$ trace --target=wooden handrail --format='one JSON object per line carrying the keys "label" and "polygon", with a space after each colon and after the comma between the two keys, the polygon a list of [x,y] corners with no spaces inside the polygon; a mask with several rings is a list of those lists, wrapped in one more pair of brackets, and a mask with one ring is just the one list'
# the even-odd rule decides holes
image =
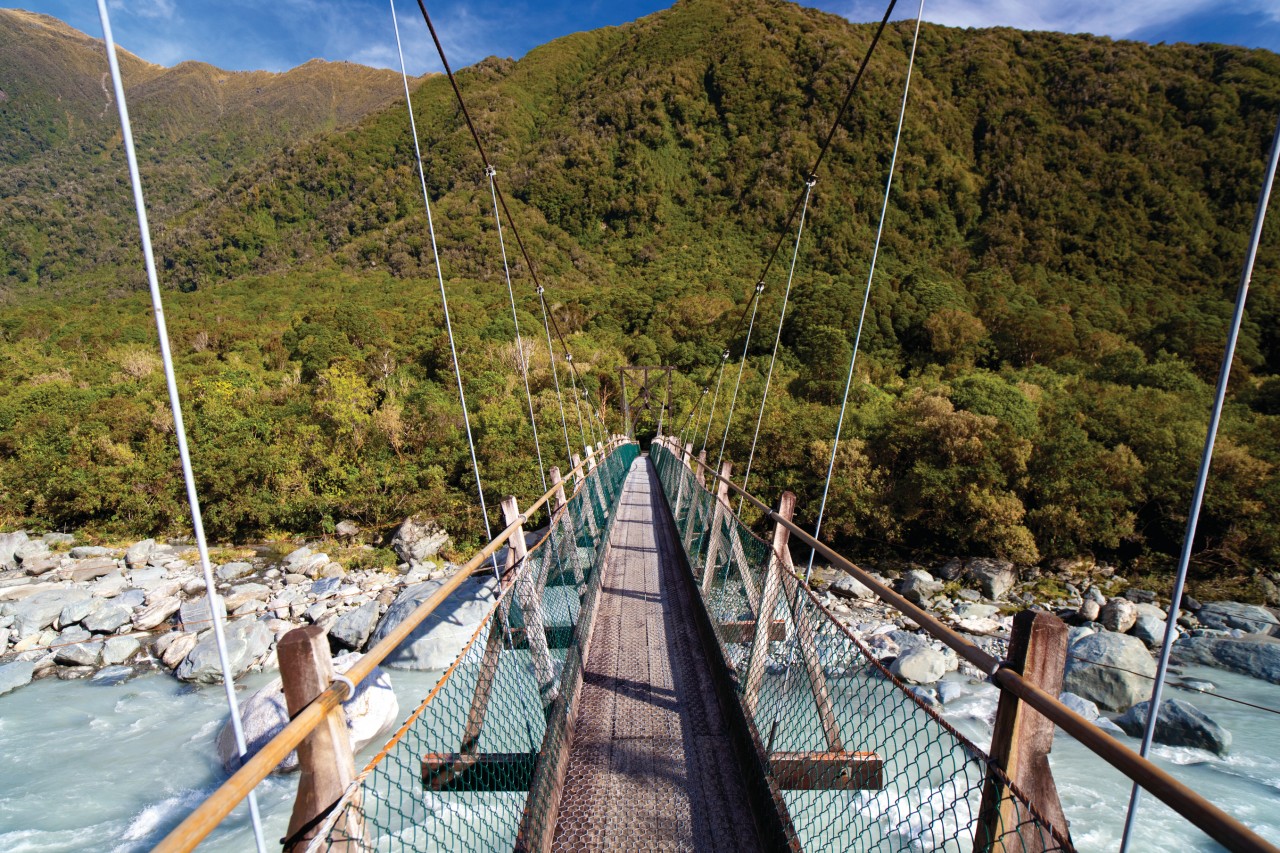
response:
{"label": "wooden handrail", "polygon": [[[1126,747],[1051,696],[957,633],[929,613],[882,584],[868,573],[776,512],[766,503],[703,465],[714,479],[726,485],[829,561],[867,586],[880,598],[917,622],[925,631],[951,648],[990,677],[996,686],[1015,695],[1112,766],[1150,792],[1212,838],[1231,850],[1249,853],[1280,853],[1280,849],[1151,762]],[[668,452],[679,453],[663,442]]]}
{"label": "wooden handrail", "polygon": [[[293,718],[282,730],[255,753],[225,782],[164,838],[154,849],[153,853],[184,853],[193,849],[324,720],[327,714],[345,700],[348,689],[344,682],[334,682]],[[520,529],[525,521],[554,495],[558,486],[552,486],[440,587],[382,640],[363,655],[344,675],[357,686],[467,579]],[[606,458],[627,439],[617,437],[608,444]],[[576,474],[586,465],[585,461],[569,473]]]}

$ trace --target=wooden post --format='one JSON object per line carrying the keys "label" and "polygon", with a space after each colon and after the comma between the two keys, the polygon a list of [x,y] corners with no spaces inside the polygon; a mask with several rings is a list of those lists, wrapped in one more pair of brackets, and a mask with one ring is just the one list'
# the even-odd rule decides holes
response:
{"label": "wooden post", "polygon": [[[760,684],[766,669],[770,637],[769,627],[774,617],[778,594],[781,587],[781,572],[784,561],[782,555],[786,550],[790,532],[782,523],[777,523],[774,528],[771,553],[759,599],[755,602],[756,630],[753,638],[743,696],[744,707],[754,717],[758,702]],[[777,513],[789,522],[793,515],[796,499],[794,493],[786,490],[781,496]]]}
{"label": "wooden post", "polygon": [[720,532],[726,513],[731,512],[728,497],[728,482],[732,469],[732,462],[724,461],[719,474],[723,479],[717,481],[716,501],[711,524],[711,531],[701,586],[704,597],[709,595],[714,578],[716,561],[722,546],[720,539]]}
{"label": "wooden post", "polygon": [[[607,518],[610,513],[610,507],[599,476],[595,476],[588,479],[588,484],[599,501],[603,514]],[[598,469],[596,461],[596,450],[589,444],[587,448],[588,458],[588,474],[595,474]]]}
{"label": "wooden post", "polygon": [[[514,532],[508,541],[507,572],[515,568],[514,583],[516,597],[520,604],[525,624],[525,631],[544,708],[558,696],[554,668],[548,648],[542,616],[540,597],[531,571],[523,562],[528,552],[522,525]],[[505,525],[509,526],[518,520],[520,514],[515,496],[509,496],[503,500],[501,505]]]}
{"label": "wooden post", "polygon": [[[1029,800],[1039,813],[1065,837],[1070,836],[1048,759],[1052,746],[1055,727],[1053,723],[1009,692],[1001,690],[990,753],[992,760]],[[1027,610],[1015,615],[1006,667],[1020,673],[1025,679],[1052,696],[1060,693],[1067,648],[1068,628],[1062,620],[1048,612]],[[1016,833],[1016,827],[1028,817],[993,771],[987,773],[974,841],[974,851],[1004,851],[1006,837],[1012,842],[1008,847],[1035,853],[1057,847],[1053,840],[1033,832],[1026,838]]]}
{"label": "wooden post", "polygon": [[[290,843],[285,845],[286,852],[303,849],[318,834],[324,817],[343,794],[356,775],[344,708],[339,704],[326,717],[297,747],[300,770],[299,784],[286,835]],[[279,642],[277,652],[287,710],[291,718],[300,712],[333,682],[334,674],[326,632],[316,624],[288,632]],[[338,835],[349,840],[328,849],[360,850],[364,840],[362,819],[356,803],[338,823]]]}
{"label": "wooden post", "polygon": [[[589,495],[584,495],[582,505],[589,533],[593,543],[598,543],[600,536],[594,514],[590,506]],[[586,481],[586,473],[579,455],[573,454],[572,461],[577,474],[577,487],[574,492],[581,491]]]}
{"label": "wooden post", "polygon": [[786,597],[795,607],[792,617],[796,632],[796,638],[811,686],[820,721],[830,752],[842,752],[844,748],[830,690],[827,685],[826,674],[818,650],[812,622],[802,616],[804,611],[800,596],[800,581],[795,575],[795,570],[788,551],[784,550],[781,555],[782,562],[780,575]]}
{"label": "wooden post", "polygon": [[[551,529],[555,531],[566,527],[568,531],[568,538],[573,547],[568,556],[573,568],[575,583],[580,587],[584,580],[582,570],[576,559],[576,535],[567,510],[567,501],[563,485],[563,480],[558,466],[553,466],[550,470],[552,484],[555,486],[554,503],[552,514],[553,523]],[[555,542],[556,554],[563,555],[563,542]]]}
{"label": "wooden post", "polygon": [[704,488],[706,488],[706,477],[705,472],[707,468],[706,462],[707,456],[706,450],[704,449],[699,452],[697,459],[697,466],[695,472],[697,483]]}

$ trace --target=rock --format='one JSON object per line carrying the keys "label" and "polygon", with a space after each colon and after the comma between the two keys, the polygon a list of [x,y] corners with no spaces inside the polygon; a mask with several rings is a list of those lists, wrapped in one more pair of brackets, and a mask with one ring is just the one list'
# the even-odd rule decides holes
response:
{"label": "rock", "polygon": [[902,579],[899,590],[903,596],[909,600],[918,604],[924,603],[942,591],[944,585],[926,571],[915,569],[906,572]]}
{"label": "rock", "polygon": [[130,581],[133,586],[145,590],[149,590],[164,583],[167,578],[167,570],[161,567],[148,566],[144,568],[132,571],[130,575]]}
{"label": "rock", "polygon": [[952,558],[934,570],[935,576],[945,581],[953,581],[958,579],[964,574],[964,564],[959,558]]}
{"label": "rock", "polygon": [[13,613],[18,636],[25,637],[40,631],[53,624],[65,607],[75,602],[92,601],[89,593],[80,589],[70,588],[43,591],[30,596],[13,605]]}
{"label": "rock", "polygon": [[967,694],[968,691],[963,683],[959,681],[949,680],[942,680],[937,685],[937,693],[939,701],[945,705]]}
{"label": "rock", "polygon": [[1106,604],[1106,598],[1098,587],[1094,586],[1088,589],[1085,594],[1085,599],[1095,601],[1100,608]]}
{"label": "rock", "polygon": [[156,545],[155,539],[146,539],[136,543],[128,548],[125,555],[125,562],[127,567],[131,569],[141,568],[145,566],[148,558]]}
{"label": "rock", "polygon": [[1150,649],[1162,645],[1167,624],[1163,619],[1153,618],[1148,614],[1142,614],[1137,617],[1134,626],[1130,629],[1129,634],[1143,641]]}
{"label": "rock", "polygon": [[251,601],[265,602],[270,595],[270,589],[266,585],[255,583],[245,583],[232,588],[225,598],[224,606],[228,610],[235,611]]}
{"label": "rock", "polygon": [[215,571],[215,574],[218,579],[224,581],[230,581],[237,580],[253,573],[254,567],[252,563],[240,561],[234,561],[218,566]]}
{"label": "rock", "polygon": [[109,574],[118,568],[116,560],[110,557],[97,557],[93,558],[76,560],[66,569],[66,576],[75,583],[86,583]]}
{"label": "rock", "polygon": [[[31,682],[35,669],[35,664],[29,661],[18,661],[0,665],[0,696],[12,691]],[[0,548],[4,543],[0,542]]]}
{"label": "rock", "polygon": [[1195,613],[1201,624],[1207,627],[1227,630],[1232,629],[1239,629],[1248,633],[1265,634],[1275,626],[1280,625],[1280,621],[1266,608],[1258,606],[1227,601],[1225,602],[1211,602],[1203,606]]}
{"label": "rock", "polygon": [[1181,638],[1173,645],[1171,659],[1178,664],[1200,664],[1224,669],[1268,681],[1280,685],[1280,640],[1268,636],[1252,635],[1241,638],[1199,636]]}
{"label": "rock", "polygon": [[146,561],[146,565],[153,568],[164,568],[177,557],[178,550],[166,544],[158,544],[153,547],[148,556]]}
{"label": "rock", "polygon": [[91,594],[83,598],[78,597],[67,603],[60,612],[57,623],[61,627],[81,622],[90,612],[96,601]]}
{"label": "rock", "polygon": [[1094,622],[1098,620],[1101,611],[1101,607],[1096,601],[1086,598],[1082,603],[1078,611],[1078,615],[1080,619],[1086,622]]}
{"label": "rock", "polygon": [[1165,609],[1152,604],[1144,603],[1135,603],[1135,609],[1137,617],[1140,618],[1145,615],[1156,620],[1165,621],[1167,614]]}
{"label": "rock", "polygon": [[902,653],[889,667],[891,673],[902,680],[917,684],[931,684],[939,680],[946,672],[946,661],[942,654],[929,647],[918,647]]}
{"label": "rock", "polygon": [[828,589],[833,595],[848,599],[859,599],[868,600],[877,597],[870,589],[855,578],[847,574],[842,574],[829,585]]}
{"label": "rock", "polygon": [[1134,604],[1126,599],[1117,597],[1110,600],[1102,607],[1097,621],[1101,623],[1108,631],[1124,634],[1135,624],[1137,616]]}
{"label": "rock", "polygon": [[318,574],[320,578],[325,579],[340,578],[346,575],[346,570],[341,564],[331,561],[320,567]]}
{"label": "rock", "polygon": [[132,614],[130,609],[122,606],[112,599],[95,599],[89,611],[82,620],[84,627],[94,633],[112,634],[130,622]]}
{"label": "rock", "polygon": [[341,648],[362,651],[377,622],[379,609],[376,602],[370,601],[350,611],[339,618],[329,633],[330,640]]}
{"label": "rock", "polygon": [[16,548],[13,554],[13,559],[22,567],[26,567],[29,561],[41,560],[49,558],[50,552],[48,545],[42,540],[37,539],[24,542]]}
{"label": "rock", "polygon": [[35,577],[43,576],[59,566],[60,560],[56,557],[52,555],[47,555],[40,557],[34,557],[23,560],[22,569],[30,576]]}
{"label": "rock", "polygon": [[[229,667],[234,678],[246,671],[255,661],[266,653],[273,638],[263,623],[253,618],[246,618],[229,622],[225,628]],[[203,683],[222,683],[222,675],[213,631],[209,632],[202,637],[175,671],[179,680]]]}
{"label": "rock", "polygon": [[[206,595],[183,602],[179,609],[179,625],[182,632],[199,633],[212,627],[211,612]],[[226,616],[226,605],[221,596],[216,596],[222,616]]]}
{"label": "rock", "polygon": [[958,591],[957,595],[961,600],[976,602],[981,599],[981,595],[975,590],[963,588]]}
{"label": "rock", "polygon": [[15,558],[15,551],[29,540],[27,533],[22,531],[0,534],[0,569],[13,569],[17,567],[17,562]]}
{"label": "rock", "polygon": [[[385,670],[377,667],[357,686],[355,695],[343,703],[352,750],[357,753],[370,743],[391,731],[399,718],[399,708],[389,675]],[[280,679],[275,679],[241,703],[241,721],[249,756],[253,755],[285,726],[289,719]],[[220,731],[217,740],[218,755],[228,773],[240,768],[241,760],[235,745],[234,733],[228,720]],[[340,673],[345,672],[360,656],[348,653],[334,660],[334,669]],[[294,772],[299,768],[296,751],[284,759],[274,772]]]}
{"label": "rock", "polygon": [[101,641],[90,641],[92,636],[88,631],[77,626],[67,629],[58,635],[54,652],[55,663],[70,666],[97,666],[100,660],[103,645]]}
{"label": "rock", "polygon": [[418,514],[405,519],[395,532],[389,545],[400,559],[411,564],[425,561],[436,555],[449,541],[449,534],[433,519]]}
{"label": "rock", "polygon": [[127,589],[116,597],[116,602],[122,606],[132,609],[141,606],[145,601],[145,591],[137,589]]}
{"label": "rock", "polygon": [[1149,695],[1157,665],[1143,642],[1135,637],[1108,632],[1086,635],[1070,646],[1063,681],[1063,689],[1095,702],[1100,708],[1115,712],[1122,712]]}
{"label": "rock", "polygon": [[1151,591],[1131,588],[1125,591],[1123,595],[1128,600],[1137,604],[1153,604],[1156,598],[1155,593]]}
{"label": "rock", "polygon": [[954,607],[953,612],[955,616],[964,619],[989,619],[995,616],[999,613],[999,607],[995,605],[975,603],[961,603]]}
{"label": "rock", "polygon": [[178,612],[182,604],[182,600],[175,596],[158,599],[133,615],[133,626],[139,630],[151,630],[168,621],[174,614]]}
{"label": "rock", "polygon": [[164,636],[170,639],[165,644],[157,643],[157,650],[164,665],[170,669],[176,669],[187,657],[197,644],[199,639],[196,633],[172,632]]}
{"label": "rock", "polygon": [[121,572],[117,571],[104,576],[89,586],[89,592],[96,597],[103,598],[112,598],[122,593],[127,586],[124,576]]}
{"label": "rock", "polygon": [[348,539],[355,537],[360,533],[360,528],[356,522],[348,519],[340,520],[335,526],[334,532],[337,537]]}
{"label": "rock", "polygon": [[987,558],[974,558],[969,561],[965,570],[965,576],[972,582],[977,584],[987,598],[995,600],[1005,595],[1018,582],[1018,573],[1016,567],[1009,561]]}
{"label": "rock", "polygon": [[316,602],[307,607],[305,611],[306,618],[313,623],[320,623],[329,612],[328,606],[323,602]]}
{"label": "rock", "polygon": [[58,545],[65,545],[70,546],[75,540],[75,536],[71,534],[59,532],[47,532],[40,538],[51,547]]}
{"label": "rock", "polygon": [[131,679],[136,673],[132,667],[120,665],[111,665],[103,668],[92,676],[92,682],[109,686],[123,683]]}
{"label": "rock", "polygon": [[1181,599],[1180,608],[1191,613],[1197,613],[1203,606],[1201,602],[1189,594],[1184,592]]}
{"label": "rock", "polygon": [[[1161,703],[1154,734],[1154,742],[1171,746],[1183,746],[1208,750],[1218,755],[1226,755],[1229,751],[1232,740],[1231,734],[1190,703],[1170,698]],[[1136,705],[1123,715],[1113,721],[1130,736],[1142,738],[1147,724],[1150,701],[1145,701]]]}
{"label": "rock", "polygon": [[1095,703],[1073,693],[1063,691],[1058,700],[1069,709],[1083,717],[1090,722],[1096,721],[1100,715],[1099,708]]}
{"label": "rock", "polygon": [[311,600],[316,601],[322,600],[331,597],[336,594],[338,589],[341,585],[340,578],[332,577],[319,580],[312,583],[308,590],[307,595]]}
{"label": "rock", "polygon": [[114,637],[104,641],[102,649],[102,664],[108,665],[122,664],[134,656],[142,648],[140,643],[135,637]]}
{"label": "rock", "polygon": [[109,548],[98,546],[78,546],[70,549],[69,556],[74,559],[80,560],[81,559],[106,557],[112,554]]}
{"label": "rock", "polygon": [[[472,578],[465,581],[387,657],[385,662],[388,667],[421,670],[443,669],[451,663],[489,612],[495,598],[493,578],[487,576],[483,579]],[[374,644],[385,637],[415,609],[443,585],[444,581],[427,581],[405,588],[396,598],[382,618],[369,641]]]}

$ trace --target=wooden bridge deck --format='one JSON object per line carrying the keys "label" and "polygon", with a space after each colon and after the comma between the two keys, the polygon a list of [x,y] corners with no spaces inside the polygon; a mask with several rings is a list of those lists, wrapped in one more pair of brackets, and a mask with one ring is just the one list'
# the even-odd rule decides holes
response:
{"label": "wooden bridge deck", "polygon": [[553,847],[562,851],[649,850],[747,851],[761,849],[746,794],[712,682],[712,675],[697,631],[693,591],[677,557],[679,545],[651,462],[644,456],[636,461],[628,476],[611,535],[611,553],[603,569],[602,585]]}

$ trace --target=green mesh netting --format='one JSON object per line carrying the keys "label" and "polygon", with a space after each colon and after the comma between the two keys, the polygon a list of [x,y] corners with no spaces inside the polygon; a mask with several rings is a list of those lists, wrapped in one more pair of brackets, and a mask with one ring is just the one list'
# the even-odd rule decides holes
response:
{"label": "green mesh netting", "polygon": [[[549,817],[554,771],[539,755],[558,755],[575,708],[584,644],[599,593],[599,567],[624,479],[639,451],[635,444],[620,446],[584,479],[540,544],[530,551],[514,582],[504,588],[489,614],[439,682],[361,774],[308,849],[449,851],[498,850],[538,846],[550,834]],[[536,607],[546,641],[539,643],[527,631]]]}
{"label": "green mesh netting", "polygon": [[773,546],[761,540],[712,494],[676,454],[656,442],[651,452],[695,581],[700,588],[724,657],[736,675],[736,692],[752,729],[761,764],[782,801],[784,830],[790,842],[807,850],[894,851],[1071,850],[1070,841],[1057,836],[981,751],[894,678],[785,565],[770,573]]}

